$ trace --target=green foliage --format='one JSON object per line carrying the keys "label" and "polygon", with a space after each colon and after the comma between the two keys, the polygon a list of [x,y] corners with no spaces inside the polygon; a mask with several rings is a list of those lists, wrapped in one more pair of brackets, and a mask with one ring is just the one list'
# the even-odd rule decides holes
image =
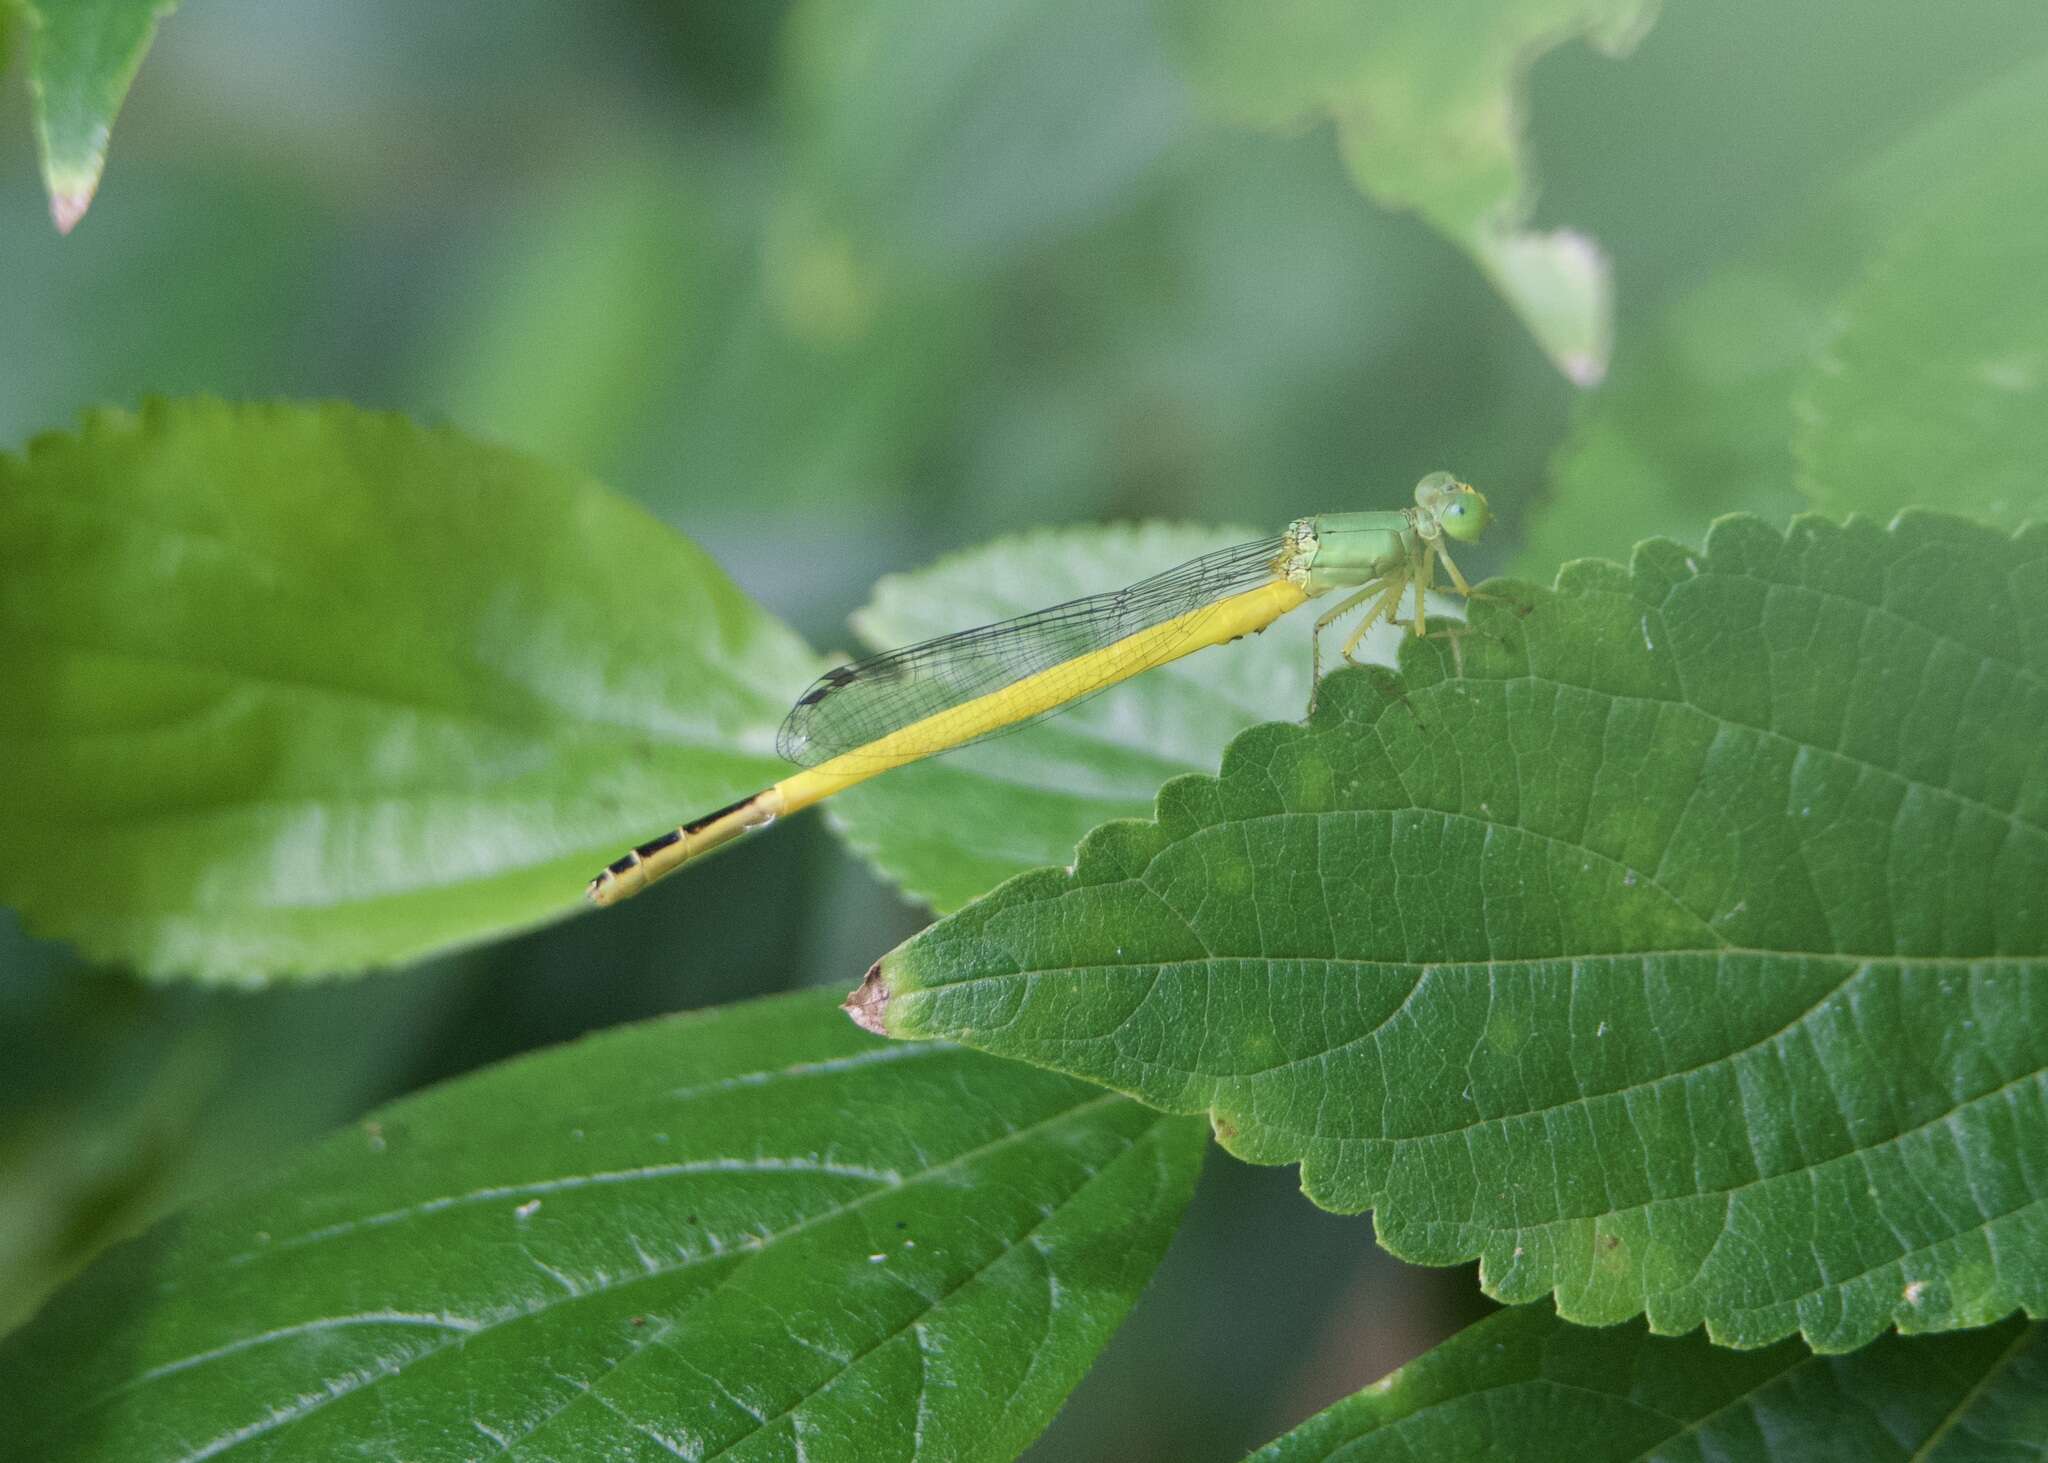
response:
{"label": "green foliage", "polygon": [[1941,190],[1902,217],[1861,277],[1837,304],[1836,329],[1805,371],[1798,400],[1800,427],[1795,446],[1807,495],[1831,511],[1856,509],[1886,516],[1912,504],[1934,503],[2009,527],[2048,516],[2048,293],[2040,288],[2048,262],[2048,186],[2034,162],[2048,139],[2046,126],[2022,148],[2006,147],[1972,172],[1967,186]]}
{"label": "green foliage", "polygon": [[[2048,11],[2026,1],[1658,7],[1650,0],[1108,4],[1069,0],[778,0],[758,6],[457,4],[187,11],[122,132],[149,145],[90,230],[52,235],[26,152],[0,207],[13,247],[0,307],[0,436],[15,442],[99,404],[191,393],[0,458],[0,900],[85,958],[0,920],[0,1327],[17,1325],[95,1250],[197,1196],[203,1203],[106,1256],[0,1349],[1,1453],[191,1455],[250,1426],[237,1455],[471,1457],[504,1432],[530,1455],[1010,1456],[1044,1426],[1167,1246],[1201,1154],[1194,1113],[1421,1261],[1479,1256],[1487,1290],[1559,1303],[1488,1320],[1281,1439],[1267,1456],[1976,1457],[2038,1448],[2044,1353],[2044,575],[2048,401]],[[818,663],[757,601],[835,645],[843,612],[890,568],[855,628],[883,648],[1115,586],[1305,512],[1369,507],[1439,465],[1486,487],[1502,520],[1467,570],[1527,566],[1466,640],[1404,646],[1402,674],[1340,674],[1304,729],[1309,612],[1031,728],[861,786],[821,810],[890,885],[952,916],[884,961],[860,1014],[997,1052],[869,1042],[814,997],[618,1032],[431,1090],[267,1174],[279,1155],[389,1095],[651,1011],[851,977],[926,918],[800,819],[597,919],[558,921],[599,861],[779,774],[773,728]],[[1220,1165],[1139,1326],[1033,1457],[1229,1456],[1470,1317],[1469,1284],[1398,1271],[1359,1223],[1300,1204],[1289,1175]],[[0,0],[0,54],[17,45],[59,225],[76,222],[162,2]],[[389,403],[439,431],[347,408],[222,406],[277,393]],[[470,949],[375,982],[286,979]],[[266,990],[131,982],[86,960]],[[606,489],[652,503],[735,575]]]}
{"label": "green foliage", "polygon": [[8,1080],[0,1107],[0,1334],[28,1320],[48,1293],[107,1245],[255,1167],[277,1161],[415,1078],[420,1053],[430,1045],[459,982],[446,967],[415,972],[410,979],[321,983],[273,991],[263,1000],[185,985],[146,985],[88,967],[55,945],[35,945],[0,918],[0,1068]]}
{"label": "green foliage", "polygon": [[[834,302],[753,196],[763,189],[726,180],[754,163],[705,149],[675,162],[636,149],[609,160],[600,172],[555,180],[526,200],[518,225],[462,284],[442,347],[419,370],[421,392],[439,409],[487,437],[590,470],[611,483],[642,483],[689,506],[693,521],[703,523],[708,502],[747,499],[749,485],[774,483],[773,500],[757,502],[757,523],[900,494],[911,442],[951,404],[947,382],[958,381],[964,344],[979,335],[987,305],[967,289],[901,285],[876,312]],[[762,254],[773,259],[772,282],[763,276]],[[752,207],[736,208],[726,193],[739,193]],[[678,359],[676,341],[697,345]]]}
{"label": "green foliage", "polygon": [[1611,288],[1606,262],[1592,242],[1567,230],[1544,234],[1522,227],[1532,203],[1517,99],[1524,71],[1537,55],[1567,38],[1582,36],[1613,55],[1625,52],[1655,15],[1657,0],[1471,0],[1451,6],[1426,0],[1367,7],[1331,0],[1292,0],[1251,7],[1228,0],[1203,0],[1175,12],[1185,52],[1206,93],[1222,108],[1254,126],[1290,129],[1313,117],[1334,119],[1347,162],[1361,189],[1385,207],[1414,210],[1470,254],[1560,369],[1578,384],[1592,384],[1604,374],[1611,344]]}
{"label": "green foliage", "polygon": [[11,0],[25,16],[31,33],[29,75],[37,140],[53,216],[59,230],[68,233],[89,206],[104,168],[109,131],[153,37],[159,20],[176,10],[177,0]]}
{"label": "green foliage", "polygon": [[877,308],[882,259],[916,269],[951,273],[993,254],[1008,255],[1084,226],[1117,207],[1186,127],[1185,87],[1164,53],[1147,7],[1085,0],[988,0],[972,6],[934,6],[923,0],[801,0],[790,21],[788,106],[797,162],[782,218],[785,280],[810,294],[816,324],[855,328]]}
{"label": "green foliage", "polygon": [[1676,295],[1620,354],[1608,386],[1582,401],[1553,465],[1551,499],[1533,518],[1518,563],[1534,577],[1582,555],[1624,557],[1639,539],[1662,534],[1695,541],[1720,513],[1749,510],[1782,521],[1806,499],[1835,513],[1859,510],[1885,517],[1910,504],[1970,512],[2011,527],[2042,511],[2041,316],[2034,282],[2048,272],[2048,200],[2030,160],[2048,146],[2048,58],[2034,58],[1905,132],[1873,132],[1849,173],[1816,192],[1764,243]]}
{"label": "green foliage", "polygon": [[357,1451],[426,1461],[506,1448],[546,1457],[888,1456],[1007,1459],[1042,1428],[1151,1274],[1190,1194],[1203,1149],[1200,1127],[1054,1075],[939,1045],[887,1046],[852,1029],[825,1000],[811,994],[630,1027],[473,1076],[381,1110],[265,1180],[233,1190],[108,1255],[0,1349],[11,1441],[50,1461],[253,1447],[269,1458],[328,1458]]}
{"label": "green foliage", "polygon": [[1517,564],[1532,577],[1549,577],[1561,565],[1586,556],[1625,558],[1639,540],[1663,533],[1698,542],[1715,516],[1743,511],[1781,522],[1801,505],[1792,483],[1790,398],[1804,354],[1820,333],[1820,307],[1800,286],[1768,268],[1731,266],[1683,297],[1618,361],[1610,383],[1580,411],[1552,466],[1552,496],[1532,517]]}
{"label": "green foliage", "polygon": [[1889,531],[1802,518],[1787,537],[1746,519],[1724,520],[1699,556],[1665,542],[1640,549],[1630,573],[1588,561],[1547,592],[1513,584],[1478,609],[1457,676],[1441,645],[1410,646],[1399,683],[1366,671],[1331,679],[1310,727],[1261,726],[1232,745],[1220,780],[1185,778],[1161,791],[1157,823],[1110,824],[1084,842],[1076,869],[1017,879],[884,957],[866,991],[894,1035],[949,1038],[1084,1076],[1173,1111],[1208,1111],[1227,1147],[1258,1162],[1300,1162],[1307,1193],[1339,1211],[1370,1209],[1390,1250],[1428,1264],[1480,1257],[1487,1289],[1507,1301],[1555,1293],[1567,1319],[1603,1324],[1646,1310],[1653,1327],[1755,1346],[1797,1331],[1825,1351],[1859,1347],[1883,1329],[1946,1330],[2048,1305],[2048,1194],[2032,1155],[2048,1144],[2048,1038],[2033,1018],[2048,955],[2048,532],[2007,538],[1953,519],[1916,515]]}
{"label": "green foliage", "polygon": [[2031,1456],[2048,1430],[2048,1327],[2017,1322],[1929,1341],[1885,1338],[1849,1359],[1816,1357],[1794,1341],[1747,1353],[1713,1347],[1700,1338],[1666,1339],[1649,1336],[1639,1324],[1592,1331],[1563,1323],[1544,1307],[1526,1307],[1492,1316],[1369,1389],[1332,1406],[1254,1455],[1253,1463],[1374,1463],[1378,1460],[1513,1458],[1519,1463],[1691,1463],[1772,1463],[1776,1460],[1855,1459],[1865,1463],[1935,1463]]}
{"label": "green foliage", "polygon": [[41,438],[23,459],[0,459],[0,633],[15,650],[12,694],[0,704],[0,894],[41,930],[146,972],[248,982],[395,961],[533,924],[574,908],[587,874],[676,809],[716,805],[758,784],[774,769],[773,734],[788,700],[816,668],[796,639],[742,598],[708,558],[619,499],[572,474],[398,419],[339,407],[234,407],[198,400],[93,416],[78,436]]}

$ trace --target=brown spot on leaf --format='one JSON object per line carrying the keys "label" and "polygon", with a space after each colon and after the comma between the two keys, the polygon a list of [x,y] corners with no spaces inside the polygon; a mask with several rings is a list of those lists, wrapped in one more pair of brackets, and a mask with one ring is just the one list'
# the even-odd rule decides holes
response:
{"label": "brown spot on leaf", "polygon": [[864,979],[842,1004],[842,1008],[856,1024],[875,1034],[886,1036],[885,1014],[890,993],[880,961],[871,966]]}

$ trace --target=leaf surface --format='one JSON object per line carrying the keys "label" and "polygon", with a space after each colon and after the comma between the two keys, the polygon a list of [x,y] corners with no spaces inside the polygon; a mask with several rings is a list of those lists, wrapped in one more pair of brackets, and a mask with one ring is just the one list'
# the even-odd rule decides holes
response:
{"label": "leaf surface", "polygon": [[1774,1463],[1780,1460],[1856,1459],[1861,1463],[1961,1463],[1965,1460],[2033,1457],[2048,1429],[2048,1327],[2018,1321],[1938,1339],[1886,1337],[1849,1358],[1818,1357],[1794,1341],[1746,1353],[1713,1346],[1700,1337],[1658,1338],[1638,1324],[1595,1330],[1564,1324],[1544,1306],[1512,1309],[1476,1324],[1374,1386],[1340,1401],[1253,1455],[1253,1463],[1356,1463],[1423,1458],[1514,1458],[1520,1463]]}
{"label": "leaf surface", "polygon": [[0,1174],[0,1336],[28,1319],[47,1296],[106,1247],[212,1189],[276,1162],[403,1085],[447,1016],[460,986],[448,962],[403,980],[325,982],[269,992],[263,1001],[182,985],[151,986],[84,966],[60,946],[27,940],[10,914],[0,910]]}
{"label": "leaf surface", "polygon": [[863,318],[868,289],[892,264],[949,273],[1046,245],[1127,204],[1139,181],[1188,127],[1187,91],[1142,7],[1100,5],[1090,0],[987,0],[936,9],[915,0],[803,0],[790,15],[787,77],[794,186],[784,201],[784,255],[771,261],[789,283],[824,306],[823,291]]}
{"label": "leaf surface", "polygon": [[1913,504],[1937,506],[2008,527],[2048,515],[2048,299],[2039,284],[2048,271],[2048,187],[2038,167],[2039,135],[1975,168],[1970,183],[1915,202],[1837,307],[1837,328],[1809,362],[1796,396],[1799,426],[1794,442],[1804,490],[1817,505],[1834,512],[1860,510],[1883,516]]}
{"label": "leaf surface", "polygon": [[[1693,542],[1719,514],[1744,510],[1784,522],[1803,502],[1886,516],[1909,504],[2016,522],[2038,459],[2039,416],[2022,418],[2033,378],[2029,342],[2042,338],[2036,291],[2013,282],[2048,230],[2048,196],[2029,182],[2032,158],[2048,147],[2048,58],[2034,56],[1898,137],[1874,132],[1868,157],[1768,244],[1723,265],[1624,342],[1606,387],[1577,401],[1572,431],[1552,462],[1552,497],[1531,516],[1519,571],[1544,578],[1577,556],[1624,556],[1636,541],[1661,534]],[[1905,315],[1915,315],[1918,334],[1901,330]],[[1995,211],[1980,237],[1976,215]]]}
{"label": "leaf surface", "polygon": [[574,474],[399,419],[337,406],[235,406],[195,399],[91,417],[80,434],[39,439],[24,458],[0,458],[0,636],[11,648],[12,695],[0,700],[0,894],[40,932],[149,972],[249,980],[402,960],[560,916],[598,866],[670,820],[752,790],[778,771],[773,729],[816,665],[794,636],[747,601],[708,557],[623,500]]}
{"label": "leaf surface", "polygon": [[1916,514],[1891,529],[1803,518],[1784,536],[1750,519],[1724,519],[1701,554],[1662,542],[1641,546],[1630,570],[1584,560],[1549,591],[1513,584],[1480,605],[1456,675],[1450,646],[1410,643],[1399,682],[1367,672],[1332,677],[1311,726],[1262,725],[1233,743],[1219,779],[1183,778],[1161,791],[1156,822],[1107,824],[1084,843],[1076,868],[1018,878],[885,956],[861,992],[860,1013],[897,1036],[947,1037],[1084,1076],[1173,1111],[1208,1110],[1224,1143],[1254,1162],[1299,1162],[1310,1197],[1340,1212],[1371,1209],[1388,1248],[1425,1264],[1479,1258],[1488,1291],[1509,1302],[1555,1293],[1567,1319],[1606,1324],[1645,1311],[1653,1328],[1757,1346],[1799,1331],[1821,1350],[1853,1349],[1887,1326],[1926,1332],[2048,1307],[2048,895],[2048,528],[2011,538],[1950,518]]}
{"label": "leaf surface", "polygon": [[1177,10],[1175,22],[1189,68],[1212,101],[1250,125],[1283,130],[1326,118],[1334,120],[1347,162],[1359,187],[1385,207],[1414,210],[1469,254],[1562,372],[1581,386],[1596,383],[1604,373],[1611,344],[1612,289],[1607,263],[1592,241],[1567,229],[1544,233],[1524,228],[1533,192],[1521,133],[1520,94],[1525,68],[1541,53],[1569,38],[1583,37],[1612,54],[1624,53],[1655,17],[1656,0],[1413,0],[1367,7],[1330,0],[1294,0],[1258,6],[1206,0]]}
{"label": "leaf surface", "polygon": [[853,1029],[814,993],[624,1028],[459,1080],[384,1109],[274,1174],[168,1221],[102,1259],[0,1350],[12,1437],[46,1460],[207,1454],[310,1460],[363,1452],[426,1462],[507,1451],[545,1458],[1009,1458],[1037,1433],[1117,1324],[1163,1252],[1201,1163],[1202,1129],[1060,1076],[943,1045],[886,1046]]}

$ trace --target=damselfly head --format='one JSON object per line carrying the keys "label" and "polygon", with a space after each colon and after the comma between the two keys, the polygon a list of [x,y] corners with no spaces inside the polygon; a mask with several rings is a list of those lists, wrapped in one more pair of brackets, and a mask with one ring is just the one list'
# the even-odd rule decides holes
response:
{"label": "damselfly head", "polygon": [[1490,522],[1490,510],[1484,495],[1447,472],[1430,473],[1419,481],[1415,490],[1415,498],[1419,509],[1434,519],[1442,534],[1453,540],[1466,543],[1474,542],[1482,535]]}

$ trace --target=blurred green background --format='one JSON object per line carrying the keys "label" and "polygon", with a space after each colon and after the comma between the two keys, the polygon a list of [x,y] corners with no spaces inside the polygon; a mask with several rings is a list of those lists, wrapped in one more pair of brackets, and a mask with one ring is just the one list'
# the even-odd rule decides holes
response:
{"label": "blurred green background", "polygon": [[[1068,0],[951,0],[939,45],[908,0],[315,5],[301,0],[190,0],[165,26],[119,121],[99,202],[68,240],[49,227],[16,60],[0,129],[0,447],[150,393],[342,399],[448,423],[589,471],[713,551],[745,589],[824,649],[851,643],[844,622],[878,576],[1021,527],[1134,516],[1274,525],[1311,511],[1396,505],[1421,472],[1449,466],[1488,491],[1506,530],[1465,568],[1547,578],[1561,560],[1661,532],[1695,541],[1714,512],[1798,508],[1785,383],[1913,171],[1858,194],[1856,183],[1932,122],[2001,87],[2026,92],[2048,49],[2048,8],[2015,0],[1672,4],[1625,60],[1566,44],[1535,62],[1522,96],[1541,227],[1572,226],[1614,261],[1617,348],[1606,384],[1582,393],[1561,376],[1464,254],[1420,221],[1362,197],[1327,126],[1259,133],[1217,115],[1187,81],[1157,7]],[[400,1091],[618,1021],[807,985],[852,986],[870,958],[924,922],[808,818],[615,911],[401,973],[248,997],[141,987],[0,923],[0,1316],[9,1325],[98,1244]],[[1470,1274],[1409,1271],[1374,1250],[1367,1221],[1313,1210],[1287,1170],[1254,1171],[1215,1155],[1189,1224],[1140,1310],[1034,1457],[1229,1458],[1421,1351],[1483,1309]]]}

